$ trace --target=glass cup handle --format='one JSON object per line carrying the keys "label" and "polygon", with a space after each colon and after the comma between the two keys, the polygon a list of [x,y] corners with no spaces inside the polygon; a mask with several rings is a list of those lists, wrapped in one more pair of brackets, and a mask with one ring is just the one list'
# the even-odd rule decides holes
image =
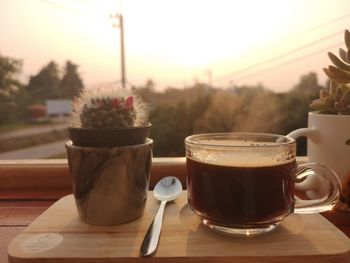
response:
{"label": "glass cup handle", "polygon": [[298,180],[300,182],[306,177],[311,174],[322,177],[327,181],[329,185],[328,190],[328,194],[322,198],[309,200],[302,200],[295,196],[296,201],[294,211],[296,213],[317,213],[327,211],[332,209],[334,205],[338,202],[340,196],[341,188],[341,184],[339,179],[337,175],[327,167],[321,164],[315,163],[307,163],[305,164],[298,165],[296,174],[295,179],[296,184],[298,184]]}

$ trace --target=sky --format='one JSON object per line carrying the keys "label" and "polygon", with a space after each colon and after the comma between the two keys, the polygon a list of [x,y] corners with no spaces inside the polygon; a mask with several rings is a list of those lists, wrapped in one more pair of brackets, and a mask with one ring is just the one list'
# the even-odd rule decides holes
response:
{"label": "sky", "polygon": [[350,4],[349,0],[225,0],[126,0],[122,2],[115,0],[0,0],[0,55],[23,59],[23,69],[22,80],[26,81],[52,60],[56,61],[62,70],[67,59],[79,65],[79,71],[86,85],[109,82],[120,81],[121,77],[120,48],[120,29],[117,18],[111,18],[111,14],[122,14],[124,18],[126,77],[129,84],[139,86],[151,78],[156,84],[156,89],[161,90],[169,86],[180,88],[201,82],[224,88],[234,85],[251,85],[262,84],[267,88],[277,92],[287,91],[297,84],[301,75],[316,71],[322,84],[327,80],[321,69],[331,63],[326,52],[330,51],[337,54],[340,47],[344,47],[344,30],[350,27]]}

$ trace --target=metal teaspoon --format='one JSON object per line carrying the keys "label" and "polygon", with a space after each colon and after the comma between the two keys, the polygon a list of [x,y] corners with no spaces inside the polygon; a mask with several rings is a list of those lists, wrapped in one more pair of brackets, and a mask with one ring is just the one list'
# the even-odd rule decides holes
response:
{"label": "metal teaspoon", "polygon": [[182,191],[182,184],[177,178],[172,176],[168,176],[161,179],[156,185],[154,189],[154,195],[157,200],[161,201],[161,203],[157,213],[146,234],[140,249],[140,255],[143,257],[148,257],[154,255],[157,249],[159,239],[162,225],[164,209],[167,202],[172,201],[176,199],[181,195]]}

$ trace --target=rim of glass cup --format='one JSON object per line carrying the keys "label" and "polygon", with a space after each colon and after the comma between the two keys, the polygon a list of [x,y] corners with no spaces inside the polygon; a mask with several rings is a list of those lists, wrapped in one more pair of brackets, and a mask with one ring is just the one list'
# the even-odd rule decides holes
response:
{"label": "rim of glass cup", "polygon": [[[292,138],[287,136],[276,134],[265,133],[243,132],[221,132],[219,133],[204,133],[191,135],[185,138],[185,144],[196,146],[214,147],[227,148],[269,148],[282,146],[286,146],[290,145],[295,144],[295,140]],[[242,145],[226,144],[226,145],[215,143],[214,141],[210,142],[197,141],[194,139],[205,139],[207,138],[213,140],[213,139],[226,138],[232,138],[245,137],[246,139],[253,138],[263,137],[268,138],[276,138],[276,141],[273,141],[273,144]]]}

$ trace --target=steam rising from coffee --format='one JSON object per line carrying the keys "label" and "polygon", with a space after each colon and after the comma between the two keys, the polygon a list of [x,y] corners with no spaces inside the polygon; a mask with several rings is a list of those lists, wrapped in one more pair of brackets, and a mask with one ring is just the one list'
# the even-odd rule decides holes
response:
{"label": "steam rising from coffee", "polygon": [[281,116],[279,113],[281,110],[281,104],[277,95],[262,88],[254,89],[233,90],[231,94],[226,91],[219,91],[214,94],[209,105],[208,104],[207,110],[200,119],[197,120],[195,126],[195,133],[206,131],[207,132],[221,132],[225,131],[244,132],[269,132],[278,131],[281,123]]}

